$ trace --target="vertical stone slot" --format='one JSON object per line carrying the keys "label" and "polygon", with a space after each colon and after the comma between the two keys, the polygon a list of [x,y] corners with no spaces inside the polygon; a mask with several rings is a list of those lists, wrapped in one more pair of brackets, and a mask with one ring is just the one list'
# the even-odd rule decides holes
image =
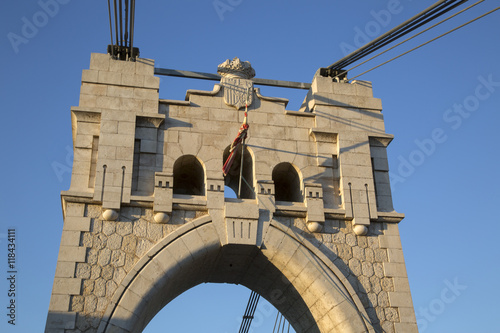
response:
{"label": "vertical stone slot", "polygon": [[120,197],[120,201],[121,203],[123,199],[123,195],[124,185],[125,175],[126,167],[124,166],[122,166],[122,178],[121,182]]}
{"label": "vertical stone slot", "polygon": [[368,184],[365,183],[364,185],[365,185],[366,198],[368,207],[368,211],[369,217],[371,220],[370,206],[370,202],[368,190]]}
{"label": "vertical stone slot", "polygon": [[95,180],[97,163],[98,151],[99,137],[97,136],[93,136],[92,147],[90,164],[89,179],[88,187],[90,188],[94,188],[95,186]]}
{"label": "vertical stone slot", "polygon": [[[372,174],[374,181],[374,186],[375,196],[377,199],[378,193],[378,188],[376,178],[376,173],[374,165],[374,160],[372,156],[371,161],[372,170]],[[377,201],[377,209],[379,208],[378,199]]]}
{"label": "vertical stone slot", "polygon": [[159,136],[163,134],[158,129],[159,124],[150,118],[137,116],[136,121],[134,151],[132,174],[132,181],[131,194],[138,196],[150,196],[154,194],[155,180],[155,172],[162,172],[163,154],[158,154],[160,144]]}
{"label": "vertical stone slot", "polygon": [[103,202],[104,191],[105,187],[105,183],[106,173],[107,165],[103,165],[103,176],[102,180],[101,197],[101,202]]}
{"label": "vertical stone slot", "polygon": [[391,187],[390,189],[389,171],[386,148],[387,143],[386,143],[370,138],[370,152],[375,194],[377,210],[383,212],[390,212],[394,210],[392,200]]}
{"label": "vertical stone slot", "polygon": [[141,140],[137,139],[135,140],[134,149],[133,161],[132,182],[132,191],[137,191],[138,189],[139,178],[140,158]]}

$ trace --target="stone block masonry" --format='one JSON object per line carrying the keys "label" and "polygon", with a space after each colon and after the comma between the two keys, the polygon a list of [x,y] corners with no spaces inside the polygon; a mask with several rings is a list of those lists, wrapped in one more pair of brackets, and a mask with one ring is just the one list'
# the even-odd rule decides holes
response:
{"label": "stone block masonry", "polygon": [[[417,332],[415,319],[398,227],[404,216],[394,211],[388,177],[387,146],[393,137],[385,132],[380,100],[373,97],[371,82],[334,82],[329,78],[315,76],[300,111],[286,110],[287,99],[265,96],[253,86],[251,65],[236,58],[222,63],[218,69],[224,79],[210,91],[189,90],[184,101],[159,99],[159,79],[154,76],[154,62],[145,58],[133,62],[114,60],[104,54],[92,54],[89,68],[83,71],[79,105],[71,108],[74,158],[70,189],[61,193],[64,219],[63,231],[46,327],[46,333],[141,332],[158,311],[181,293],[201,283],[237,283],[254,290],[271,302],[287,319],[297,332]],[[223,175],[222,166],[230,154],[230,146],[244,120],[241,100],[249,101],[247,122],[249,126],[245,144],[235,149],[231,167]],[[237,198],[227,198],[228,188],[241,195]]]}

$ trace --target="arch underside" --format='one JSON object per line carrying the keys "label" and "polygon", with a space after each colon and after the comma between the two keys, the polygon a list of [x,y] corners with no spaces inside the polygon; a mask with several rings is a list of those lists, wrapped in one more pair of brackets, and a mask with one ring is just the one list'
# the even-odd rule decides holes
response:
{"label": "arch underside", "polygon": [[162,240],[143,257],[126,277],[116,292],[101,322],[98,332],[141,332],[155,315],[166,305],[176,297],[199,284],[208,282],[240,284],[258,293],[279,310],[291,324],[296,332],[374,332],[366,320],[367,316],[359,300],[347,281],[333,265],[325,263],[325,258],[320,253],[276,221],[271,222],[264,237],[262,246],[231,244],[221,245],[221,241],[216,229],[209,216],[205,216],[185,225]]}

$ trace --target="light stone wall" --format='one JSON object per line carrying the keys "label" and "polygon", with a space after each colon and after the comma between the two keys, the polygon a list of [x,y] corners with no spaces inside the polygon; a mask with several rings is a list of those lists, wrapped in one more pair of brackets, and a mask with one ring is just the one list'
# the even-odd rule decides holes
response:
{"label": "light stone wall", "polygon": [[[246,144],[252,156],[255,199],[224,199],[223,152],[234,138],[243,119],[243,112],[224,103],[224,87],[215,84],[213,91],[188,91],[184,101],[158,100],[159,79],[153,75],[154,62],[146,59],[130,62],[112,60],[108,55],[92,54],[89,70],[83,70],[80,105],[71,109],[75,157],[70,189],[62,193],[64,225],[46,332],[139,332],[168,300],[155,299],[148,290],[165,288],[167,276],[183,277],[186,272],[172,273],[168,259],[193,272],[196,278],[184,278],[187,284],[164,290],[171,298],[200,282],[240,283],[260,292],[284,314],[298,332],[339,332],[352,330],[374,332],[417,332],[416,324],[397,223],[404,217],[393,210],[389,179],[386,147],[393,137],[385,132],[380,100],[373,97],[370,82],[337,83],[328,78],[315,76],[300,111],[286,110],[287,99],[263,96],[257,88],[248,111],[249,135]],[[174,163],[187,155],[193,156],[202,166],[204,195],[174,195]],[[308,253],[325,266],[324,275],[302,281],[310,266],[297,259],[303,270],[294,273],[270,248],[288,251],[273,231],[278,224],[285,234],[298,235],[292,246],[290,266],[299,252]],[[289,163],[299,173],[301,202],[276,202],[272,169],[280,163]],[[338,280],[357,312],[327,300],[317,301],[317,293],[323,293],[323,279]],[[176,236],[185,240],[168,256],[158,255]],[[155,265],[165,266],[155,278],[144,276],[149,261],[155,259]],[[276,285],[293,303],[282,304],[274,299],[271,285]],[[203,254],[199,265],[184,264],[185,260],[197,260],[200,250]],[[180,236],[195,227],[197,237]],[[262,261],[273,263],[269,271],[261,268]],[[252,276],[252,270],[260,271],[265,280]],[[214,235],[206,236],[206,230],[212,230]],[[339,320],[339,314],[345,314],[346,320]],[[245,276],[243,267],[251,267]],[[274,276],[276,269],[282,277]]]}
{"label": "light stone wall", "polygon": [[[352,229],[352,222],[326,219],[323,233],[310,233],[307,229],[304,219],[298,218],[276,217],[275,219],[284,225],[292,228],[299,234],[310,241],[313,245],[322,250],[347,278],[359,297],[374,327],[376,332],[398,332],[401,328],[403,333],[412,330],[412,325],[406,325],[415,319],[411,302],[408,303],[407,295],[401,295],[395,290],[409,292],[409,285],[404,281],[407,277],[405,273],[403,255],[400,245],[396,244],[395,248],[388,249],[387,241],[395,236],[399,237],[396,224],[381,223],[375,222],[370,225],[368,235],[364,236],[357,236]],[[407,302],[398,304],[396,300],[400,295]],[[394,270],[394,265],[402,265]]]}

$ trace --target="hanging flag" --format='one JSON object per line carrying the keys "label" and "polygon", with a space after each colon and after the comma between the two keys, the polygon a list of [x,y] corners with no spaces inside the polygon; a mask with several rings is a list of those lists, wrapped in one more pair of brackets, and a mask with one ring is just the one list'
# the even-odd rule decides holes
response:
{"label": "hanging flag", "polygon": [[246,139],[249,126],[247,123],[247,106],[245,110],[243,124],[241,125],[237,136],[232,143],[229,151],[229,155],[224,164],[223,169],[223,173],[225,177],[228,173],[235,157],[235,153],[244,140]]}

